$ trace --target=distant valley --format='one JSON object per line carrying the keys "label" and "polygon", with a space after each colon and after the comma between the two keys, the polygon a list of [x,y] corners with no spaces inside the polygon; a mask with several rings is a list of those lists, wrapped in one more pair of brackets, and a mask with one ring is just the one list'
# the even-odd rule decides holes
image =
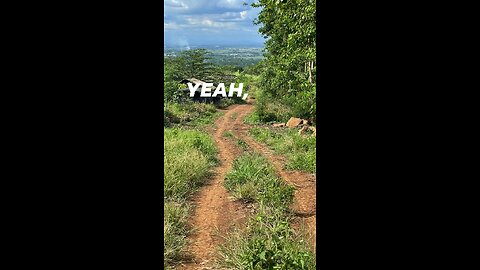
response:
{"label": "distant valley", "polygon": [[209,51],[208,57],[210,62],[219,65],[225,65],[241,67],[252,65],[258,62],[263,59],[263,47],[250,47],[246,46],[238,47],[229,47],[219,46],[208,45],[204,46],[178,47],[164,47],[164,57],[173,57],[177,56],[179,52],[189,49],[204,48]]}

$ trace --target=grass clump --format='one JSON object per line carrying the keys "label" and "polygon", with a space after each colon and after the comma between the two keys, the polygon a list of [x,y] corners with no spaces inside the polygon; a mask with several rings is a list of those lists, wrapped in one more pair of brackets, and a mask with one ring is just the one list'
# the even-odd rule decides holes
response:
{"label": "grass clump", "polygon": [[233,138],[234,136],[232,132],[228,131],[224,131],[222,135],[223,135],[223,137],[229,138]]}
{"label": "grass clump", "polygon": [[240,97],[238,97],[235,95],[232,97],[226,98],[222,98],[219,103],[218,106],[219,108],[224,109],[232,105],[237,104],[244,104],[247,102]]}
{"label": "grass clump", "polygon": [[186,243],[185,235],[189,232],[188,231],[185,225],[188,219],[189,209],[187,205],[183,202],[170,201],[168,200],[164,202],[164,268],[171,264],[176,260],[180,259],[180,255],[183,247]]}
{"label": "grass clump", "polygon": [[189,213],[189,207],[186,201],[191,194],[208,178],[211,167],[216,164],[216,158],[217,150],[213,140],[205,133],[195,130],[185,130],[177,128],[164,128],[164,268],[170,267],[174,262],[180,258],[181,252],[186,242],[186,236],[188,232],[187,224],[187,220]]}
{"label": "grass clump", "polygon": [[235,198],[252,202],[261,202],[266,205],[282,208],[289,205],[293,199],[293,187],[285,184],[275,173],[274,169],[263,156],[257,153],[248,152],[234,161],[232,170],[227,174],[224,183],[226,189],[232,193]]}
{"label": "grass clump", "polygon": [[250,133],[254,139],[267,145],[274,150],[276,154],[285,155],[287,158],[286,168],[292,170],[299,170],[314,173],[316,172],[316,137],[306,136],[299,135],[296,129],[289,129],[275,130],[264,127],[255,127],[250,129]]}
{"label": "grass clump", "polygon": [[237,144],[244,150],[248,150],[249,147],[247,143],[244,141],[240,139],[237,139]]}
{"label": "grass clump", "polygon": [[218,263],[229,269],[246,270],[269,269],[315,269],[316,262],[313,254],[309,249],[307,243],[302,239],[302,235],[294,232],[290,226],[290,215],[287,210],[293,199],[293,188],[283,183],[281,179],[276,176],[273,168],[264,157],[256,153],[246,153],[234,161],[233,168],[227,175],[225,181],[225,186],[234,196],[247,202],[257,202],[259,207],[254,216],[248,220],[246,228],[235,231],[227,237],[225,242],[219,249],[221,259]]}

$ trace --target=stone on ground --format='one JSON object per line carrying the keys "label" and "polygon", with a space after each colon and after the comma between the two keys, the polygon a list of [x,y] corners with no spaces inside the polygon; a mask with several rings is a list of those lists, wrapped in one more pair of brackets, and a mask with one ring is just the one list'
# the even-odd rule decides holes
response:
{"label": "stone on ground", "polygon": [[303,119],[292,117],[291,117],[286,124],[287,127],[292,128],[296,127],[302,124],[303,123]]}

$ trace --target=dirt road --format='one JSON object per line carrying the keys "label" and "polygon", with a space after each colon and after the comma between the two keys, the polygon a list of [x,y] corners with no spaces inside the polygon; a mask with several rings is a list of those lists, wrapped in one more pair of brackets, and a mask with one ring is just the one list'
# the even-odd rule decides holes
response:
{"label": "dirt road", "polygon": [[221,238],[217,235],[232,230],[232,226],[244,224],[248,212],[242,204],[231,200],[228,193],[223,184],[226,173],[231,169],[233,160],[242,153],[235,144],[224,137],[224,132],[228,131],[233,133],[235,137],[241,138],[253,149],[265,155],[274,166],[281,177],[296,187],[294,204],[292,210],[296,217],[294,227],[298,228],[304,223],[310,233],[312,246],[315,251],[316,195],[316,180],[314,175],[300,172],[291,172],[283,170],[284,158],[272,154],[267,147],[254,141],[248,134],[249,125],[243,123],[244,118],[254,109],[251,104],[231,105],[215,123],[216,128],[212,130],[214,139],[218,147],[220,164],[214,169],[214,176],[209,184],[201,188],[194,197],[193,202],[195,209],[190,223],[196,231],[188,237],[191,243],[188,247],[187,252],[191,256],[184,264],[179,266],[178,269],[212,269],[215,256],[216,249],[221,243]]}

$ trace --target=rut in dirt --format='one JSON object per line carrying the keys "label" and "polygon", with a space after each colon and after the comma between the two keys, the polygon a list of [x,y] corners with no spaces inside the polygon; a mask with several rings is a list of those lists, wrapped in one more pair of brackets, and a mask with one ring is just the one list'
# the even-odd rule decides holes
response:
{"label": "rut in dirt", "polygon": [[238,125],[240,120],[237,116],[241,110],[241,107],[235,105],[228,108],[223,116],[220,117],[215,123],[216,129],[213,130],[213,137],[218,148],[219,165],[214,168],[213,179],[206,185],[199,190],[192,200],[195,208],[190,222],[195,231],[189,237],[190,243],[187,249],[187,256],[192,256],[184,264],[178,267],[178,269],[212,269],[214,262],[217,247],[222,243],[221,235],[231,230],[233,226],[243,223],[246,217],[246,210],[242,204],[231,200],[228,193],[223,184],[226,173],[231,169],[233,161],[240,153],[238,149],[223,137],[224,131],[231,131]]}
{"label": "rut in dirt", "polygon": [[289,171],[284,169],[285,157],[273,154],[268,147],[254,140],[248,133],[249,125],[243,123],[243,118],[253,111],[253,106],[249,104],[247,105],[241,105],[240,113],[241,123],[234,131],[235,135],[245,141],[251,148],[265,156],[274,167],[283,180],[294,186],[295,190],[294,198],[294,202],[291,208],[295,218],[292,226],[297,230],[301,229],[306,231],[309,243],[312,248],[314,253],[316,253],[316,174],[314,174],[298,171]]}

